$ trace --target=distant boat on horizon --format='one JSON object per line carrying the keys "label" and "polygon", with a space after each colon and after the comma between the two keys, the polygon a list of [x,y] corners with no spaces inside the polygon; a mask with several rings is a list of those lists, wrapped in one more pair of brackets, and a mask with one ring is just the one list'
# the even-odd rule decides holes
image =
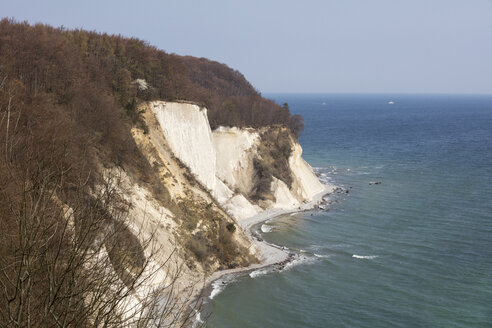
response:
{"label": "distant boat on horizon", "polygon": [[388,104],[393,105],[394,103],[394,101],[389,101]]}

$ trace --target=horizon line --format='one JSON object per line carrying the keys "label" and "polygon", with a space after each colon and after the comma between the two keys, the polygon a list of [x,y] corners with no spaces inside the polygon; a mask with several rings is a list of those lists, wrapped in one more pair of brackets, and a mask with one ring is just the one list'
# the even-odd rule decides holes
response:
{"label": "horizon line", "polygon": [[293,94],[291,95],[299,94],[322,95],[435,95],[464,96],[492,96],[492,92],[488,93],[482,92],[454,92],[456,93],[448,92],[335,92],[331,91],[323,92],[308,92],[278,91],[273,92],[260,92],[261,95],[275,94],[282,95]]}

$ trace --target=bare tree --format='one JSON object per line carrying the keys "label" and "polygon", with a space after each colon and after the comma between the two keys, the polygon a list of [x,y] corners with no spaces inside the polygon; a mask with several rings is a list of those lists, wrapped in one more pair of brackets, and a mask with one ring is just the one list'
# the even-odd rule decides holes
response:
{"label": "bare tree", "polygon": [[[129,205],[120,194],[120,185],[110,176],[103,177],[96,186],[89,183],[94,171],[65,163],[69,151],[51,135],[45,139],[47,147],[40,150],[27,124],[21,124],[22,106],[17,107],[15,100],[16,84],[4,77],[0,79],[0,141],[3,146],[0,161],[0,327],[150,327],[176,327],[188,325],[195,314],[193,310],[201,305],[197,302],[191,304],[176,283],[181,274],[181,267],[170,263],[173,259],[174,252],[164,260],[153,235],[143,235],[140,228],[131,226],[128,217]],[[158,277],[163,271],[166,277]]]}

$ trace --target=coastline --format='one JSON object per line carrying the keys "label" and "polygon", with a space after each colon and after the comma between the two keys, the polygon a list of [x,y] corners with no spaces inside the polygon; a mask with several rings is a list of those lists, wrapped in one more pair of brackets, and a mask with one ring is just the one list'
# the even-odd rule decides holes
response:
{"label": "coastline", "polygon": [[[245,219],[236,221],[241,227],[250,239],[253,245],[257,248],[259,255],[259,262],[252,264],[247,267],[243,267],[218,271],[206,278],[204,285],[199,294],[198,298],[208,298],[212,299],[218,292],[214,295],[214,288],[213,284],[222,278],[239,274],[245,274],[251,271],[287,262],[291,259],[290,252],[283,249],[283,248],[266,242],[257,236],[253,229],[257,225],[269,220],[272,220],[283,215],[307,211],[311,210],[321,203],[323,198],[327,195],[331,194],[336,191],[337,186],[330,184],[323,184],[323,190],[313,196],[311,201],[295,208],[287,209],[273,209],[267,210]],[[221,285],[227,285],[227,281],[222,281]]]}

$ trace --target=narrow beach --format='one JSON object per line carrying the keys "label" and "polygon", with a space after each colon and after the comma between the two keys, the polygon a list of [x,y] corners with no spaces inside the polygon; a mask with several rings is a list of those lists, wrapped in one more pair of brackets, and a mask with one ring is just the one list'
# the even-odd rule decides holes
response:
{"label": "narrow beach", "polygon": [[[267,210],[249,218],[237,221],[238,223],[248,236],[254,246],[258,249],[259,255],[259,263],[252,264],[251,266],[218,271],[214,273],[206,279],[203,289],[200,296],[206,298],[212,298],[220,292],[227,284],[231,280],[226,277],[232,277],[241,274],[245,274],[252,271],[281,263],[289,262],[289,251],[268,243],[257,236],[253,228],[257,225],[266,221],[271,220],[283,215],[311,210],[318,204],[322,202],[324,196],[331,194],[337,187],[330,184],[324,184],[324,189],[313,197],[311,201],[298,207],[290,209],[275,209]],[[218,283],[216,286],[214,283]]]}

